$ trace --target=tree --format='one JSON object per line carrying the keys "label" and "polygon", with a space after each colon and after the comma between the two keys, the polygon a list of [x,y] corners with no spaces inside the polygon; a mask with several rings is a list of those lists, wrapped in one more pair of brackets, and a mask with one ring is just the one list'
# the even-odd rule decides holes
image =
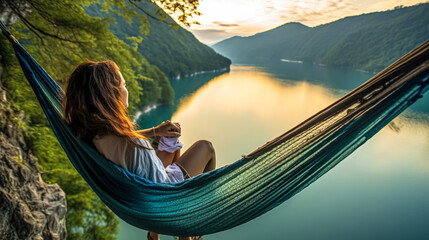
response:
{"label": "tree", "polygon": [[[158,11],[154,14],[147,12],[145,16],[136,13],[136,0],[106,0],[102,2],[97,0],[1,0],[0,5],[0,16],[15,36],[58,83],[63,84],[75,65],[85,59],[99,60],[110,59],[117,63],[127,83],[129,91],[129,109],[131,114],[136,111],[135,107],[141,102],[150,105],[153,101],[168,102],[173,101],[173,92],[166,76],[157,68],[149,64],[143,56],[134,49],[117,38],[110,32],[108,23],[114,19],[105,19],[90,17],[85,13],[84,8],[90,4],[102,4],[102,11],[120,14],[130,21],[137,18],[142,24],[141,31],[147,33],[149,28],[147,17],[155,18],[170,25],[175,25],[166,21],[166,12]],[[46,182],[58,183],[66,193],[68,209],[66,218],[68,235],[68,239],[115,239],[118,232],[118,219],[99,199],[76,171],[68,160],[51,130],[45,117],[15,58],[11,56],[12,49],[2,37],[0,47],[0,55],[5,57],[1,59],[1,63],[5,68],[5,86],[8,90],[8,97],[14,110],[25,110],[24,124],[22,126],[31,145],[31,149],[39,160],[39,164],[42,170],[42,176]],[[168,12],[179,14],[179,20],[185,24],[189,24],[189,17],[199,13],[195,10],[199,2],[192,0],[181,0],[177,1],[165,0],[149,0],[160,6]],[[163,94],[152,95],[142,93],[142,85],[149,85]],[[150,99],[145,96],[159,96],[155,99]]]}

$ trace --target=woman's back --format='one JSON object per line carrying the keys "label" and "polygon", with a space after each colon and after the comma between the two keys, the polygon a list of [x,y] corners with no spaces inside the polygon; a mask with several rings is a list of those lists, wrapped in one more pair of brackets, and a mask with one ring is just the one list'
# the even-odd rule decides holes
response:
{"label": "woman's back", "polygon": [[131,172],[154,182],[178,182],[183,181],[182,172],[179,174],[174,174],[175,171],[180,170],[172,167],[165,168],[148,141],[144,139],[135,138],[141,145],[147,148],[147,149],[131,144],[123,137],[116,136],[111,134],[101,136],[97,135],[93,140],[93,142],[98,151],[107,158],[112,161],[117,165]]}
{"label": "woman's back", "polygon": [[[125,81],[117,65],[111,61],[96,62],[88,61],[78,65],[69,78],[63,100],[63,119],[79,139],[93,144],[98,151],[108,159],[126,170],[153,182],[164,183],[170,183],[183,181],[185,177],[191,177],[215,169],[216,162],[214,149],[211,143],[205,140],[196,141],[181,157],[178,149],[174,154],[178,153],[177,158],[166,158],[172,154],[161,154],[162,162],[147,139],[149,137],[179,137],[181,133],[180,126],[167,121],[149,129],[136,131],[133,123],[127,114],[128,100],[128,92]],[[148,239],[158,239],[158,235],[154,233],[148,233]],[[164,169],[163,161],[167,165]],[[191,239],[181,237],[180,239]]]}

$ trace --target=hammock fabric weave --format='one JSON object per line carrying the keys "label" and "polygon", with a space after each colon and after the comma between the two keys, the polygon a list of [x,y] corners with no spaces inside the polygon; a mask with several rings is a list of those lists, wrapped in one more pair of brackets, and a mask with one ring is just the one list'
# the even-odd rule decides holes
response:
{"label": "hammock fabric weave", "polygon": [[11,35],[3,25],[3,32],[12,42],[17,58],[47,117],[55,134],[73,165],[104,203],[123,220],[134,226],[163,234],[182,236],[192,236],[210,234],[231,228],[244,223],[272,209],[302,190],[323,175],[375,134],[420,97],[429,89],[429,41],[425,42],[359,87],[302,123],[248,155],[228,166],[192,178],[179,183],[155,183],[135,175],[119,167],[92,148],[76,138],[62,119],[61,88]]}

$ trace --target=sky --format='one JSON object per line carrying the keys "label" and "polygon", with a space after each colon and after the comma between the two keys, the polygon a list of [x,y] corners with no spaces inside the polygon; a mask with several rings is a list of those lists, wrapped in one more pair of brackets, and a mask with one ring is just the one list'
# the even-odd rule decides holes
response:
{"label": "sky", "polygon": [[409,6],[420,3],[427,2],[427,0],[201,0],[198,9],[203,15],[194,17],[193,20],[197,21],[202,25],[194,25],[186,28],[190,31],[202,42],[209,45],[213,44],[221,40],[234,36],[249,36],[261,32],[269,30],[289,22],[298,22],[311,27],[331,22],[344,17],[349,16],[378,11],[384,11],[400,5]]}

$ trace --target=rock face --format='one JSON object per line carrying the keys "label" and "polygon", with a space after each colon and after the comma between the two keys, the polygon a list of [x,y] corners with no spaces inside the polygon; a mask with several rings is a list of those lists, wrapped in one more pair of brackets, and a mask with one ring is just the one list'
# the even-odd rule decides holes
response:
{"label": "rock face", "polygon": [[[18,128],[17,124],[23,116],[24,112],[13,113],[8,106],[5,93],[0,84],[0,240],[27,239],[66,239],[66,233],[65,217],[66,211],[66,201],[64,193],[57,184],[47,184],[43,182],[40,176],[40,169],[37,164],[37,159],[32,155],[26,142],[22,131]],[[0,77],[2,70],[1,65],[0,68]]]}

